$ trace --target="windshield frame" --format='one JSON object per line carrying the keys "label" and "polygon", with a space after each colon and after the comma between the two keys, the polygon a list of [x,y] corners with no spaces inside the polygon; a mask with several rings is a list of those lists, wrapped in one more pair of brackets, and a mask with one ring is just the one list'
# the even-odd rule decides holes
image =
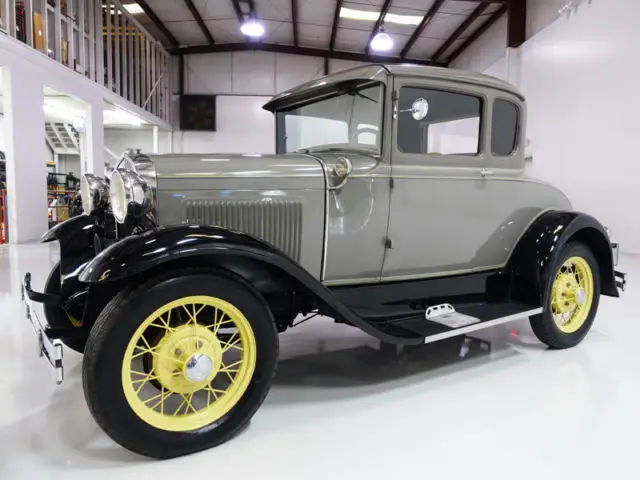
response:
{"label": "windshield frame", "polygon": [[[275,117],[275,145],[277,154],[298,153],[310,153],[336,151],[356,151],[376,157],[381,156],[385,146],[385,117],[387,97],[387,83],[384,79],[359,78],[345,80],[329,84],[323,89],[310,96],[306,96],[295,102],[288,103],[280,108],[276,108],[273,112]],[[344,148],[338,147],[334,144],[328,144],[324,148],[320,145],[305,147],[287,152],[285,123],[286,113],[299,108],[341,96],[353,95],[356,100],[368,101],[356,95],[361,91],[372,87],[379,87],[380,91],[376,98],[378,117],[375,125],[378,129],[378,140],[374,148],[360,147],[353,144],[345,144]],[[345,90],[349,88],[350,92]]]}

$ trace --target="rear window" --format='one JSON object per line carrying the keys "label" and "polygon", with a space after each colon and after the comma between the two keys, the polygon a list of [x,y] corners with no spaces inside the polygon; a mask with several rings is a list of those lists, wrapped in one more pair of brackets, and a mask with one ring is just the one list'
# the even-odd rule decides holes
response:
{"label": "rear window", "polygon": [[498,156],[510,156],[518,149],[518,139],[520,116],[519,108],[514,103],[504,99],[496,99],[493,106],[492,124],[491,147],[493,155]]}

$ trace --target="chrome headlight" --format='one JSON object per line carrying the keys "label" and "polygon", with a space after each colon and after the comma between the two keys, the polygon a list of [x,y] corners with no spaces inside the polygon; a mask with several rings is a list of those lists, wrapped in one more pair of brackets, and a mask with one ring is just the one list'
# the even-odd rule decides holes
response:
{"label": "chrome headlight", "polygon": [[87,214],[91,214],[106,207],[108,203],[109,189],[107,182],[103,179],[92,174],[84,174],[81,179],[81,188],[80,188],[83,210]]}
{"label": "chrome headlight", "polygon": [[124,223],[128,215],[138,218],[144,215],[152,209],[153,203],[153,198],[151,189],[141,177],[137,173],[127,170],[115,170],[112,174],[110,182],[110,197],[112,212],[115,218],[118,223]]}

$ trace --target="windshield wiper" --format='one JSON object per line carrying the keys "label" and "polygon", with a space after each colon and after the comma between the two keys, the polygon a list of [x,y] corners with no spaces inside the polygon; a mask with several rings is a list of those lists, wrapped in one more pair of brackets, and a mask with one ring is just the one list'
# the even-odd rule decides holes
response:
{"label": "windshield wiper", "polygon": [[361,93],[360,91],[354,88],[345,85],[341,85],[338,90],[349,95],[353,96],[357,96],[370,101],[374,103],[378,103],[378,101]]}

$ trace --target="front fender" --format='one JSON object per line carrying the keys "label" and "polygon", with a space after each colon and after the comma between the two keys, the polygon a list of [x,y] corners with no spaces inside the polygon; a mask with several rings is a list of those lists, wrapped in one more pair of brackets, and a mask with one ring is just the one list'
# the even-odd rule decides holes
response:
{"label": "front fender", "polygon": [[[177,226],[157,228],[138,235],[125,238],[104,250],[87,265],[80,275],[80,281],[90,283],[97,288],[121,285],[123,280],[140,274],[166,263],[168,268],[179,267],[179,260],[197,257],[240,257],[266,264],[281,273],[315,299],[318,304],[323,306],[323,312],[358,327],[373,336],[391,343],[397,342],[398,338],[381,331],[362,319],[341,302],[336,296],[298,263],[272,246],[258,239],[243,233],[213,226]],[[422,339],[407,338],[406,343],[415,343]]]}
{"label": "front fender", "polygon": [[599,264],[602,294],[617,297],[619,294],[615,284],[615,278],[612,247],[606,229],[592,216],[580,212],[570,211],[550,211],[539,216],[525,233],[518,243],[509,261],[509,267],[513,280],[512,298],[532,304],[539,304],[543,301],[545,280],[549,278],[550,272],[564,244],[570,241],[580,240],[591,249]]}
{"label": "front fender", "polygon": [[94,218],[83,214],[69,219],[56,225],[45,233],[41,238],[41,242],[45,243],[58,240],[60,244],[61,258],[71,254],[83,253],[94,248],[94,239],[96,232],[96,226]]}

